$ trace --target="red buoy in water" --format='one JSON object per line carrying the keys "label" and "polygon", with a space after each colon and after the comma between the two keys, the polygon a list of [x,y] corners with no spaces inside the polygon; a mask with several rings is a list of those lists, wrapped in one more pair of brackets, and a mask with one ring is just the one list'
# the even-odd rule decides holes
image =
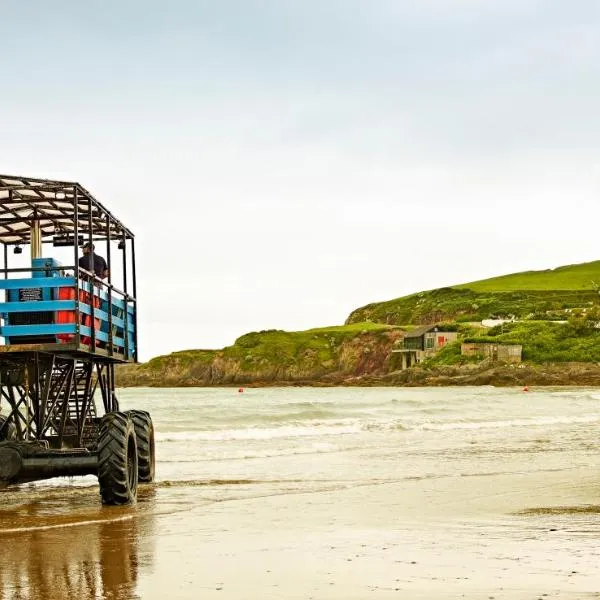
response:
{"label": "red buoy in water", "polygon": [[529,390],[528,386],[525,386],[523,389],[524,392],[528,392]]}
{"label": "red buoy in water", "polygon": [[244,388],[239,388],[238,391],[239,393],[243,393],[244,392]]}

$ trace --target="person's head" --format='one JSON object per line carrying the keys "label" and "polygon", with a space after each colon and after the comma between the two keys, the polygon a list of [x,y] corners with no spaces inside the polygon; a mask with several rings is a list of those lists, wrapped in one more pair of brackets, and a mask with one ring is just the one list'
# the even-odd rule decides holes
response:
{"label": "person's head", "polygon": [[86,255],[88,254],[95,249],[95,247],[93,243],[88,242],[83,245],[83,254]]}

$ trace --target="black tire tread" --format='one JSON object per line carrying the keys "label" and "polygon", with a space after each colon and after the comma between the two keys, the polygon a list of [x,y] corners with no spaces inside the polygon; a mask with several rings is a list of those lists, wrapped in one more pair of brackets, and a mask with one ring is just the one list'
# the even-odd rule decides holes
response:
{"label": "black tire tread", "polygon": [[98,477],[102,502],[109,505],[119,505],[133,503],[136,498],[137,486],[130,486],[128,475],[128,440],[132,434],[135,440],[135,433],[132,421],[124,412],[112,412],[103,416],[101,420],[97,447],[98,457]]}
{"label": "black tire tread", "polygon": [[17,431],[15,426],[13,422],[5,415],[0,415],[0,441],[11,441],[17,439]]}
{"label": "black tire tread", "polygon": [[131,417],[135,429],[138,455],[138,482],[149,483],[154,480],[155,468],[155,458],[154,429],[151,417],[148,412],[140,410],[131,410],[126,413]]}

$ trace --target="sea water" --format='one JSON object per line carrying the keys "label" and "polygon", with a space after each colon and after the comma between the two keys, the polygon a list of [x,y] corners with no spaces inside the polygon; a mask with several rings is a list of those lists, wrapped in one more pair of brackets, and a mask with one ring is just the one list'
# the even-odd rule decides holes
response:
{"label": "sea water", "polygon": [[0,490],[0,598],[340,598],[524,598],[553,597],[587,598],[600,591],[600,554],[596,545],[600,532],[600,390],[579,388],[364,388],[252,388],[118,389],[121,410],[140,409],[151,412],[156,432],[156,483],[139,487],[139,502],[132,507],[101,507],[95,477],[52,480]]}

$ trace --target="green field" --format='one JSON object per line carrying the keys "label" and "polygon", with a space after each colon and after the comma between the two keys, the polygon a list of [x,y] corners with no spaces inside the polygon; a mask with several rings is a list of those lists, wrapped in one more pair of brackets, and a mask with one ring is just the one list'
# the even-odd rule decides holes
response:
{"label": "green field", "polygon": [[565,266],[541,271],[531,271],[506,275],[454,286],[457,289],[467,289],[478,292],[536,291],[585,290],[600,290],[600,261]]}
{"label": "green field", "polygon": [[515,317],[521,319],[536,319],[561,320],[573,309],[584,308],[597,304],[600,299],[598,292],[600,284],[600,261],[578,264],[545,271],[532,271],[508,275],[419,293],[365,306],[353,311],[346,323],[369,321],[395,325],[410,324],[426,324],[442,321],[470,322],[493,318]]}
{"label": "green field", "polygon": [[337,358],[341,344],[364,333],[376,334],[390,331],[390,326],[377,323],[356,323],[348,325],[325,327],[293,332],[278,330],[269,330],[249,333],[238,338],[232,346],[222,349],[223,357],[237,360],[243,369],[252,369],[261,364],[276,364],[281,367],[316,368],[328,368]]}
{"label": "green field", "polygon": [[[573,317],[566,323],[560,323],[544,321],[525,321],[509,323],[486,330],[475,336],[466,336],[463,341],[474,342],[493,342],[509,344],[520,344],[523,348],[522,357],[523,361],[535,364],[573,362],[600,362],[600,330],[595,327],[597,312],[587,318]],[[444,348],[427,363],[431,366],[440,365],[461,364],[477,361],[474,357],[460,356],[460,341]]]}
{"label": "green field", "polygon": [[[600,261],[542,271],[529,271],[428,291],[365,306],[353,311],[344,325],[316,328],[303,331],[262,330],[241,335],[232,345],[219,350],[187,350],[157,357],[142,365],[120,369],[120,379],[136,385],[207,385],[240,382],[312,381],[325,377],[370,375],[396,369],[391,351],[404,331],[423,324],[440,324],[459,333],[459,342],[449,345],[427,362],[431,366],[456,365],[478,361],[477,357],[461,357],[460,343],[465,340],[522,344],[523,360],[533,364],[572,362],[600,362],[600,295]],[[513,317],[516,321],[490,330],[481,326],[482,319]]]}
{"label": "green field", "polygon": [[358,374],[383,369],[395,341],[401,334],[399,328],[377,323],[358,323],[347,325],[324,327],[301,331],[265,330],[244,334],[231,345],[219,350],[187,350],[153,358],[143,365],[125,366],[119,370],[119,381],[128,385],[192,385],[258,381],[265,382],[310,380],[315,377],[334,376],[339,373]]}

